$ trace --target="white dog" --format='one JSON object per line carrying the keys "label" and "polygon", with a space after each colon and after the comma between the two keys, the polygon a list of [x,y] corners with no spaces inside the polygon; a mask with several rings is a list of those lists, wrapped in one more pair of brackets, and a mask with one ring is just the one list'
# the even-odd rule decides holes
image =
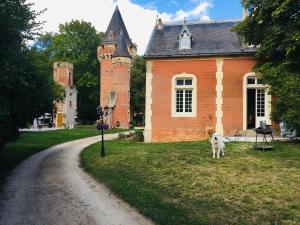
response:
{"label": "white dog", "polygon": [[212,150],[213,154],[213,158],[215,158],[216,153],[217,154],[217,158],[219,158],[221,152],[224,157],[224,151],[225,145],[222,139],[222,136],[218,133],[214,133],[211,138]]}

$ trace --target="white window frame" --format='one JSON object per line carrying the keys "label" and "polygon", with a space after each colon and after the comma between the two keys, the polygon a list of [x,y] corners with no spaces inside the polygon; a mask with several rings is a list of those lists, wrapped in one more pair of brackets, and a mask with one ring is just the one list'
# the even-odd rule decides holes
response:
{"label": "white window frame", "polygon": [[[174,117],[196,117],[197,109],[197,80],[196,76],[192,74],[183,73],[181,74],[177,74],[172,77],[171,85],[172,89],[171,104],[171,116]],[[192,91],[192,112],[176,112],[176,90],[179,90],[177,89],[187,90],[191,89]],[[176,80],[181,79],[186,79],[188,78],[192,80],[192,85],[178,85],[176,84]]]}
{"label": "white window frame", "polygon": [[[243,130],[247,130],[247,90],[248,88],[259,89],[265,89],[265,112],[266,122],[267,124],[271,124],[272,123],[271,118],[271,113],[272,105],[271,100],[272,102],[272,97],[268,92],[268,91],[270,87],[268,85],[260,84],[256,81],[262,77],[260,75],[255,73],[256,72],[249,72],[244,75],[243,82]],[[248,78],[255,78],[255,83],[253,84],[248,84]],[[255,114],[256,115],[257,115],[256,112],[257,113],[255,109]]]}

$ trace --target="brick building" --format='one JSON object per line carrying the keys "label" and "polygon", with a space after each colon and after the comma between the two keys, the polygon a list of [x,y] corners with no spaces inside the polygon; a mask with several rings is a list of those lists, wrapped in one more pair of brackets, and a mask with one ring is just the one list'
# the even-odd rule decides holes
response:
{"label": "brick building", "polygon": [[53,65],[54,70],[53,74],[54,78],[54,81],[61,85],[65,89],[64,99],[61,101],[55,103],[55,107],[53,115],[53,121],[54,127],[61,128],[73,128],[75,125],[75,120],[77,112],[77,91],[73,83],[73,64],[65,62],[55,62]]}
{"label": "brick building", "polygon": [[104,36],[103,43],[97,48],[97,56],[100,63],[100,107],[109,107],[109,113],[104,119],[107,124],[111,127],[117,127],[128,128],[130,120],[130,72],[133,61],[136,55],[136,48],[129,36],[118,7],[116,7],[109,24]]}
{"label": "brick building", "polygon": [[239,21],[207,22],[183,22],[164,23],[158,19],[144,56],[146,60],[146,111],[145,142],[183,141],[207,139],[209,129],[215,130],[224,135],[232,135],[238,131],[250,129],[258,126],[259,122],[264,120],[270,125],[271,97],[267,93],[258,76],[252,70],[256,62],[254,55],[257,49],[244,45],[240,37],[230,29]]}

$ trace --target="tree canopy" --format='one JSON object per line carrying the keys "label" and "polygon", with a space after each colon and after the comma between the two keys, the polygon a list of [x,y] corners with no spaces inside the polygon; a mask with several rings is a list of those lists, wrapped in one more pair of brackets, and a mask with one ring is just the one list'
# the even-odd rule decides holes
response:
{"label": "tree canopy", "polygon": [[37,16],[43,12],[37,12],[31,9],[31,4],[26,4],[24,0],[2,0],[0,6],[0,83],[0,151],[6,142],[18,135],[18,127],[23,127],[35,117],[52,110],[52,102],[56,95],[52,77],[48,74],[39,66],[42,60],[37,58],[35,52],[29,49],[25,43],[36,35],[42,24],[36,21]]}
{"label": "tree canopy", "polygon": [[258,63],[255,68],[256,72],[262,75],[263,80],[265,84],[270,85],[270,92],[274,97],[272,103],[272,116],[275,121],[280,122],[284,122],[288,129],[300,131],[300,57],[300,0],[243,0],[242,2],[245,8],[250,13],[242,22],[235,27],[236,31],[243,36],[246,42],[256,45],[258,49],[257,53]]}
{"label": "tree canopy", "polygon": [[130,91],[130,102],[131,112],[138,112],[136,113],[144,112],[145,108],[145,86],[146,66],[145,61],[142,57],[138,56],[137,57],[133,65],[131,70]]}

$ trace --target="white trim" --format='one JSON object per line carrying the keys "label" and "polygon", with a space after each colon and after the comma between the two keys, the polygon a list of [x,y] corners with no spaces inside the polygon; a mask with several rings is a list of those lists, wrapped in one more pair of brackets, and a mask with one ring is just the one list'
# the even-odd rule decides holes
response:
{"label": "white trim", "polygon": [[221,133],[219,134],[223,135],[223,126],[222,122],[223,114],[222,108],[223,102],[222,91],[223,93],[223,83],[222,85],[223,77],[223,73],[222,69],[224,60],[223,58],[217,58],[216,61],[216,65],[217,69],[216,74],[216,82],[217,80],[216,89],[216,128],[216,132]]}
{"label": "white trim", "polygon": [[267,124],[271,124],[271,101],[272,97],[268,92],[269,87],[262,84],[252,84],[248,85],[247,82],[247,78],[250,77],[258,77],[258,75],[254,72],[248,72],[250,73],[246,73],[243,78],[243,130],[247,130],[247,89],[250,88],[256,89],[261,88],[265,89],[266,94],[265,101],[265,112],[266,122]]}
{"label": "white trim", "polygon": [[152,140],[152,78],[153,80],[152,68],[153,62],[151,61],[147,61],[146,64],[146,89],[145,112],[145,121],[144,140],[146,142],[151,142]]}
{"label": "white trim", "polygon": [[271,118],[272,102],[272,97],[269,93],[269,87],[268,87],[265,89],[266,93],[266,99],[265,97],[266,101],[265,99],[266,103],[265,101],[266,107],[265,105],[266,120],[266,124],[271,125],[272,123]]}
{"label": "white trim", "polygon": [[[171,82],[171,89],[172,87],[171,94],[171,117],[196,117],[197,113],[197,80],[196,76],[192,74],[182,73],[180,74],[176,74],[172,77]],[[193,80],[193,82],[191,86],[187,87],[187,89],[191,89],[193,90],[192,95],[192,112],[189,113],[185,112],[179,112],[181,113],[176,112],[176,108],[175,91],[176,87],[175,82],[177,78],[192,78]]]}

